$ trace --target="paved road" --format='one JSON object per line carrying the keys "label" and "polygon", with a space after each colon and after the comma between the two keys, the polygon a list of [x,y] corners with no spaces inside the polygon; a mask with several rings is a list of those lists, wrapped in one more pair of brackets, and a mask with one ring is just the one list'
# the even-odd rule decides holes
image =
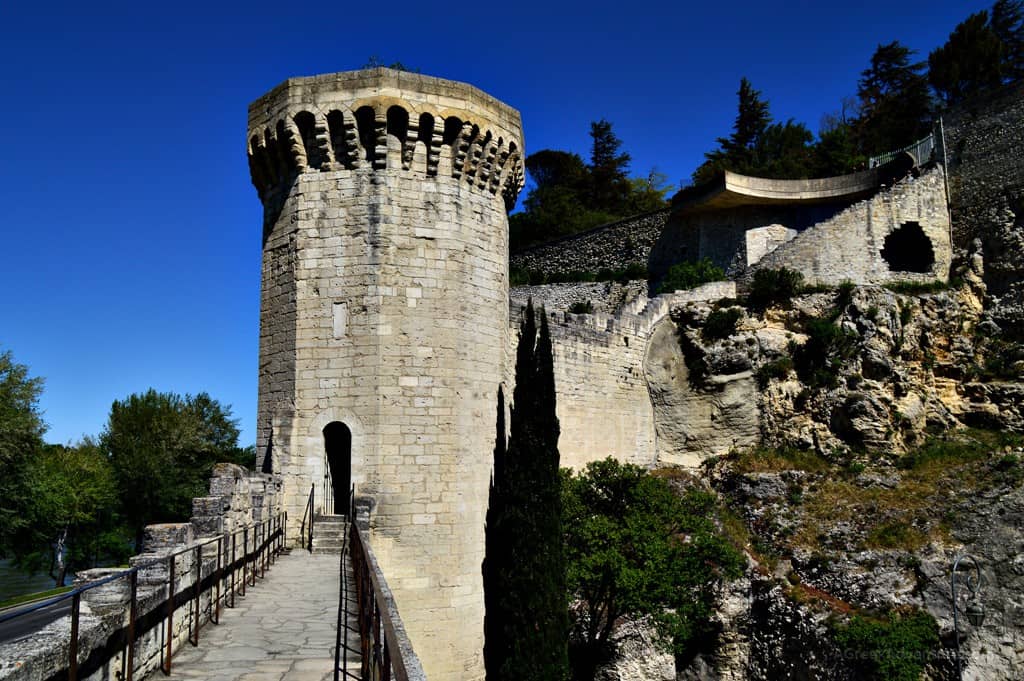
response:
{"label": "paved road", "polygon": [[[333,678],[334,651],[339,585],[339,555],[313,555],[297,549],[289,555],[281,556],[262,582],[250,588],[246,598],[238,598],[235,608],[222,610],[221,625],[204,627],[200,635],[200,645],[196,648],[186,645],[173,658],[172,677],[179,679],[202,679],[206,681],[326,681]],[[158,681],[166,678],[159,670],[148,676],[147,680]],[[351,634],[349,646],[358,646]]]}
{"label": "paved road", "polygon": [[[0,624],[0,644],[14,641],[33,634],[52,621],[70,614],[71,608],[71,599],[67,599],[34,612]],[[13,612],[18,608],[13,608],[3,614],[8,614]]]}

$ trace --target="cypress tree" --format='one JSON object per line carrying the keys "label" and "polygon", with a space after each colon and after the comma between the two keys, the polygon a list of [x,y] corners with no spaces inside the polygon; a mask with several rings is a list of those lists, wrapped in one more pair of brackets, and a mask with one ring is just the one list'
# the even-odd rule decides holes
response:
{"label": "cypress tree", "polygon": [[531,300],[525,313],[518,347],[509,440],[505,443],[502,395],[499,391],[499,412],[486,532],[486,555],[483,565],[485,596],[485,663],[488,681],[561,681],[568,676],[567,636],[568,632],[559,471],[558,436],[552,348],[548,325],[542,308],[539,339]]}

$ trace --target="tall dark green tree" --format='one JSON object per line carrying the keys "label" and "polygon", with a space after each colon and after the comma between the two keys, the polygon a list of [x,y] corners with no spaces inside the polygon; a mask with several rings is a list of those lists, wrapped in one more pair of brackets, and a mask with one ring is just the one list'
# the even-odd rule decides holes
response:
{"label": "tall dark green tree", "polygon": [[992,8],[990,26],[1002,44],[1002,62],[1001,75],[1008,80],[1016,80],[1024,77],[1024,0],[997,0]]}
{"label": "tall dark green tree", "polygon": [[556,412],[552,346],[547,321],[542,307],[539,337],[531,301],[524,316],[518,348],[509,440],[505,443],[502,398],[499,392],[497,433],[486,530],[486,556],[482,567],[485,593],[485,664],[488,681],[562,681],[568,677],[568,623],[558,448],[559,427]]}
{"label": "tall dark green tree", "polygon": [[930,84],[946,105],[954,104],[973,94],[998,86],[1002,81],[1003,43],[990,25],[988,12],[982,11],[971,15],[955,27],[946,43],[931,52],[928,59],[928,76]]}
{"label": "tall dark green tree", "polygon": [[866,155],[879,154],[908,145],[928,133],[931,125],[931,104],[924,63],[912,61],[913,51],[897,42],[879,45],[872,56],[870,66],[863,71],[857,88],[861,114],[856,128],[859,150]]}
{"label": "tall dark green tree", "polygon": [[771,122],[768,102],[762,99],[761,92],[755,89],[747,78],[742,77],[738,92],[738,108],[732,134],[727,138],[717,138],[718,148],[705,154],[705,162],[694,172],[693,179],[696,184],[709,180],[719,171],[728,169],[737,172],[748,172],[755,166],[757,146]]}
{"label": "tall dark green tree", "polygon": [[589,167],[590,175],[590,202],[592,206],[607,213],[622,215],[629,212],[629,200],[631,189],[628,177],[628,170],[631,156],[621,150],[622,143],[612,130],[612,124],[604,119],[591,123],[590,135],[592,139],[591,162]]}

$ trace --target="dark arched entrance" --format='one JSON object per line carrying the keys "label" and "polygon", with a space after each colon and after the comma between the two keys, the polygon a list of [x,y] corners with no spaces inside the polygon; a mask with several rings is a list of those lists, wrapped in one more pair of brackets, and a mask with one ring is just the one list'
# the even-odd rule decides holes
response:
{"label": "dark arched entrance", "polygon": [[332,512],[337,515],[347,515],[349,495],[351,483],[351,430],[342,422],[330,422],[323,430],[326,462],[325,473],[325,495],[328,507],[333,503],[333,509],[325,508],[326,512]]}

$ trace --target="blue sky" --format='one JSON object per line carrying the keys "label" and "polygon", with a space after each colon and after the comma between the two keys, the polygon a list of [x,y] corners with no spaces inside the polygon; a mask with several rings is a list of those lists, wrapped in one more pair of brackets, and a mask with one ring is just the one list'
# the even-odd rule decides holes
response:
{"label": "blue sky", "polygon": [[610,119],[639,176],[656,167],[674,183],[688,177],[717,137],[728,134],[735,114],[737,82],[746,75],[770,102],[775,119],[794,118],[817,130],[820,117],[856,90],[856,81],[878,43],[898,39],[925,56],[967,15],[992,3],[971,1],[755,2],[701,3],[662,2],[328,3],[145,3],[9,2],[0,4],[0,288],[0,347],[47,381],[41,402],[50,442],[69,442],[101,431],[112,401],[151,388],[182,393],[206,392],[232,407],[242,425],[241,444],[253,443],[256,406],[261,207],[248,178],[244,147],[247,104],[287,77],[360,68],[372,54],[436,75],[473,84],[522,111],[527,152],[554,147],[589,154],[589,121]]}

